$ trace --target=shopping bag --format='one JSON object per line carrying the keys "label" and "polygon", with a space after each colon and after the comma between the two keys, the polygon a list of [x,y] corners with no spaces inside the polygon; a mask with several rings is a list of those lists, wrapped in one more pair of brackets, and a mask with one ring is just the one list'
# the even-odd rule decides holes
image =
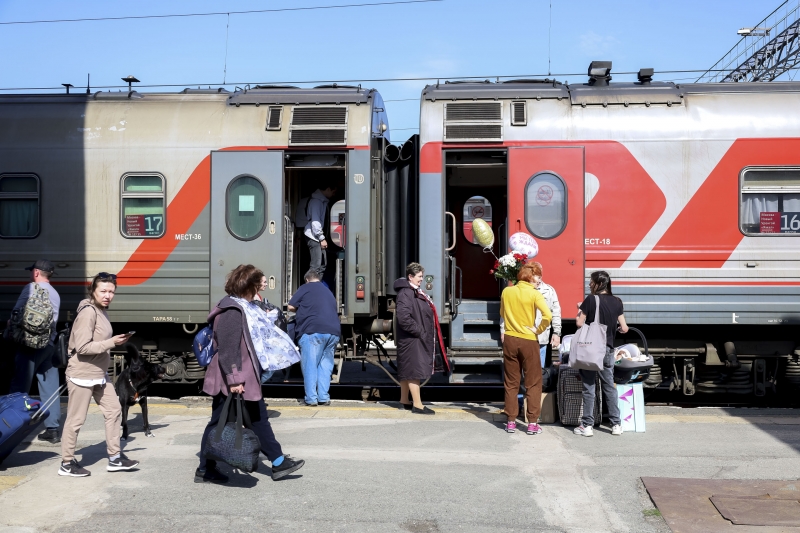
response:
{"label": "shopping bag", "polygon": [[600,323],[600,302],[599,297],[595,295],[596,310],[594,320],[591,324],[585,324],[577,330],[573,337],[570,349],[569,367],[578,370],[585,370],[602,371],[604,359],[606,354],[607,325]]}
{"label": "shopping bag", "polygon": [[[261,447],[259,439],[253,431],[249,415],[246,411],[243,398],[238,394],[229,394],[225,402],[218,426],[207,436],[206,458],[227,463],[231,466],[247,473],[255,471],[258,466],[259,455]],[[236,413],[236,421],[228,422],[232,399],[235,403]]]}

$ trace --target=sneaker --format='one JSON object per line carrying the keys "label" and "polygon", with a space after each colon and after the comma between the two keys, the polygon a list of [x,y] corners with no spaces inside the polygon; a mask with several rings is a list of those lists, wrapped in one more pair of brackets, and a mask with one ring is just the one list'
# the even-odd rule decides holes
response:
{"label": "sneaker", "polygon": [[516,429],[516,422],[512,421],[511,422],[507,422],[505,425],[505,431],[508,433],[514,433]]}
{"label": "sneaker", "polygon": [[325,402],[319,402],[318,405],[321,406],[329,406],[331,405],[331,401],[327,401]]}
{"label": "sneaker", "polygon": [[411,408],[412,413],[417,414],[430,415],[434,415],[435,411],[425,406],[424,405],[422,409],[412,406],[412,410]]}
{"label": "sneaker", "polygon": [[70,463],[64,464],[62,463],[57,474],[61,476],[82,477],[86,477],[91,475],[90,471],[87,470],[81,467],[77,461],[74,459],[69,462]]}
{"label": "sneaker", "polygon": [[60,442],[60,438],[58,434],[58,429],[47,429],[37,437],[38,440],[47,442],[52,444],[56,444]]}
{"label": "sneaker", "polygon": [[205,469],[196,469],[194,481],[196,483],[208,483],[223,484],[228,483],[229,477],[223,474],[215,467],[211,468],[210,467]]}
{"label": "sneaker", "polygon": [[614,435],[621,435],[623,434],[623,430],[620,425],[613,425],[612,428],[611,434]]}
{"label": "sneaker", "polygon": [[133,469],[139,465],[139,462],[134,460],[129,460],[125,455],[121,453],[119,457],[115,460],[109,460],[107,467],[107,471],[111,472],[118,471],[128,471]]}
{"label": "sneaker", "polygon": [[301,459],[293,459],[288,455],[284,455],[284,461],[278,466],[272,466],[272,478],[274,481],[282,478],[301,468],[304,465],[305,461]]}
{"label": "sneaker", "polygon": [[539,423],[530,423],[527,427],[526,433],[529,435],[536,435],[541,434],[543,430],[542,429],[538,424]]}
{"label": "sneaker", "polygon": [[593,428],[590,426],[588,427],[581,425],[574,429],[574,434],[589,437],[593,436]]}
{"label": "sneaker", "polygon": [[303,401],[301,403],[302,406],[313,407],[319,406],[318,405],[318,403],[310,403]]}

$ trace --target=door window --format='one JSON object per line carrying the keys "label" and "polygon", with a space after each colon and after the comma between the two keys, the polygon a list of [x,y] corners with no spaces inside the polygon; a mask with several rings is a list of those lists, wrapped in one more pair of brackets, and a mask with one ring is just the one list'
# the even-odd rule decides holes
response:
{"label": "door window", "polygon": [[330,233],[331,239],[336,246],[343,248],[345,247],[345,243],[346,207],[345,200],[339,200],[330,208]]}
{"label": "door window", "polygon": [[477,244],[472,229],[474,219],[483,219],[492,228],[492,206],[487,198],[480,196],[473,196],[466,201],[463,208],[463,232],[466,239],[473,244]]}
{"label": "door window", "polygon": [[0,238],[32,238],[37,236],[39,232],[39,178],[34,175],[5,175],[0,177]]}
{"label": "door window", "polygon": [[159,238],[165,234],[165,180],[163,176],[156,174],[127,174],[122,177],[121,202],[122,206],[121,229],[123,236],[130,238]]}
{"label": "door window", "polygon": [[265,210],[266,202],[266,191],[261,182],[254,177],[245,175],[235,178],[228,187],[227,194],[226,220],[229,232],[235,237],[241,240],[251,240],[257,238],[263,231],[265,227],[266,214]]}
{"label": "door window", "polygon": [[564,181],[557,175],[545,172],[536,175],[528,181],[525,191],[525,220],[527,228],[534,236],[544,239],[551,239],[562,233],[567,224],[567,207],[566,199],[567,193]]}

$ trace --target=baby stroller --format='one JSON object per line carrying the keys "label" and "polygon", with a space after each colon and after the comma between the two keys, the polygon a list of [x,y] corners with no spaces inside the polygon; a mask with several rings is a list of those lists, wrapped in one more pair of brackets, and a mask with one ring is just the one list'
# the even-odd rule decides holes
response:
{"label": "baby stroller", "polygon": [[[634,355],[643,357],[636,357],[637,360],[623,358],[616,361],[614,367],[614,382],[618,384],[623,384],[643,382],[649,377],[650,369],[654,364],[654,359],[650,354],[646,338],[640,330],[629,326],[629,330],[638,334],[641,340],[643,350],[643,354],[637,345],[632,345],[628,344],[618,347],[617,350],[631,346],[636,349]],[[638,360],[646,358],[646,360]]]}

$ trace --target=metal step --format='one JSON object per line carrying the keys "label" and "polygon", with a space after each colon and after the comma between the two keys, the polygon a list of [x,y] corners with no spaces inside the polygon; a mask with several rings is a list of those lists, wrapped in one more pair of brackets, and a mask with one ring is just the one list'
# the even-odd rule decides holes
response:
{"label": "metal step", "polygon": [[499,312],[500,306],[500,301],[472,300],[463,300],[458,308],[458,314],[451,324],[451,338],[450,343],[452,348],[463,349],[467,348],[482,349],[501,348],[499,328],[500,318]]}

